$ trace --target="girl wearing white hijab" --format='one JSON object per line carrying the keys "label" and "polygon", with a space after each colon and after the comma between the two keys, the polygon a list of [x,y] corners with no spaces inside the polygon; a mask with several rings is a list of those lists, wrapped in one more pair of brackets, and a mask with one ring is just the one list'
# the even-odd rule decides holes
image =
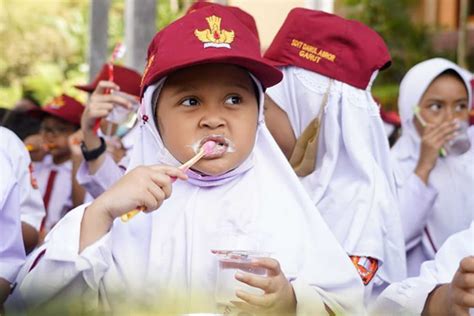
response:
{"label": "girl wearing white hijab", "polygon": [[474,315],[474,222],[471,222],[470,227],[449,237],[436,254],[434,260],[428,261],[422,264],[420,275],[391,285],[381,295],[374,306],[373,315],[422,315],[426,316],[437,315]]}
{"label": "girl wearing white hijab", "polygon": [[471,94],[468,80],[464,76],[464,71],[454,63],[440,58],[435,58],[420,63],[410,69],[401,82],[398,103],[402,126],[402,136],[392,149],[392,154],[407,252],[408,270],[409,276],[418,275],[422,262],[433,259],[436,252],[448,237],[454,233],[466,229],[474,218],[474,196],[471,191],[474,186],[474,147],[460,155],[449,154],[444,157],[440,157],[440,150],[455,136],[461,122],[467,124]]}
{"label": "girl wearing white hijab", "polygon": [[[74,297],[87,308],[98,304],[117,313],[136,311],[123,308],[151,308],[169,314],[175,312],[217,312],[215,296],[217,261],[211,250],[235,249],[270,253],[272,258],[264,257],[252,261],[253,266],[268,271],[264,277],[238,272],[235,279],[262,290],[261,296],[237,290],[234,305],[227,306],[225,313],[233,314],[236,307],[250,312],[291,313],[314,315],[326,313],[362,314],[362,285],[350,262],[307,196],[265,126],[263,118],[263,88],[281,81],[281,73],[261,59],[256,38],[232,13],[220,6],[208,6],[188,14],[171,24],[156,35],[149,48],[148,63],[144,76],[139,141],[134,145],[129,172],[111,188],[89,205],[75,209],[48,235],[46,243],[38,252],[44,255],[25,265],[25,273],[18,287],[20,295],[31,309],[66,296]],[[218,151],[200,161],[186,174],[176,167],[194,155],[193,147],[198,147],[210,139],[220,144]],[[138,205],[144,206],[148,214],[140,213],[126,223],[116,219]],[[179,179],[172,184],[172,176]]]}
{"label": "girl wearing white hijab", "polygon": [[[394,195],[395,187],[389,160],[389,149],[378,107],[370,92],[371,85],[379,70],[390,64],[390,57],[383,41],[375,32],[359,22],[347,20],[324,12],[302,9],[293,9],[265,55],[268,60],[281,67],[284,77],[281,83],[267,90],[266,119],[270,131],[289,159],[309,195],[357,268],[366,287],[366,300],[371,296],[373,286],[405,279],[406,274],[401,224]],[[307,59],[312,56],[327,56],[313,62]]]}

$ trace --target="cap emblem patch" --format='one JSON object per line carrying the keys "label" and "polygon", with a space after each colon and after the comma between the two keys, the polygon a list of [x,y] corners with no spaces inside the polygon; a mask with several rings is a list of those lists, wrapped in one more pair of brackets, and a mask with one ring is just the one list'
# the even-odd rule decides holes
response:
{"label": "cap emblem patch", "polygon": [[194,34],[200,41],[204,43],[204,48],[212,47],[217,48],[231,48],[230,44],[233,42],[235,36],[234,31],[221,30],[221,18],[214,15],[206,18],[209,25],[209,29],[201,30],[195,29]]}

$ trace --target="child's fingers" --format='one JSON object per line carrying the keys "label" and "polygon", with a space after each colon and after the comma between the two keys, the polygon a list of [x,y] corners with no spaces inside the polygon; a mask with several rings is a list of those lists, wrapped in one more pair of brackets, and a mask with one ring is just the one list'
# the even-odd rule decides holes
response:
{"label": "child's fingers", "polygon": [[110,103],[112,105],[118,105],[123,107],[129,109],[132,107],[132,103],[127,99],[119,95],[109,94],[105,95],[98,95],[94,97],[93,101],[96,102]]}
{"label": "child's fingers", "polygon": [[256,259],[252,262],[252,266],[256,266],[266,268],[268,271],[268,276],[276,276],[280,274],[281,270],[279,262],[275,259],[267,257],[263,257],[265,258],[260,258]]}
{"label": "child's fingers", "polygon": [[165,195],[163,191],[158,187],[154,186],[151,186],[147,188],[149,195],[147,199],[146,210],[143,212],[150,212],[155,210],[159,208],[162,204],[165,198]]}
{"label": "child's fingers", "polygon": [[151,169],[159,172],[164,173],[170,177],[173,177],[178,178],[182,180],[186,180],[189,178],[188,177],[185,172],[176,167],[159,165],[155,165],[150,167]]}
{"label": "child's fingers", "polygon": [[474,273],[474,256],[468,256],[461,260],[460,264],[460,268],[461,272],[463,272]]}
{"label": "child's fingers", "polygon": [[270,278],[247,273],[237,272],[235,276],[235,278],[239,281],[254,287],[259,288],[263,290],[267,293],[272,292],[272,279]]}
{"label": "child's fingers", "polygon": [[150,174],[152,180],[156,186],[155,187],[162,191],[164,195],[164,199],[168,198],[171,194],[172,189],[171,184],[171,178],[167,175],[159,172],[155,172]]}
{"label": "child's fingers", "polygon": [[94,118],[99,118],[104,117],[104,114],[107,115],[113,110],[113,105],[105,103],[98,103],[93,105],[95,106],[93,107],[91,107],[89,111],[89,117]]}
{"label": "child's fingers", "polygon": [[105,81],[103,80],[98,83],[98,84],[92,95],[94,95],[92,96],[104,94],[106,90],[111,89],[116,90],[120,90],[120,88],[118,85],[111,81]]}
{"label": "child's fingers", "polygon": [[247,303],[251,305],[267,309],[273,306],[275,299],[275,294],[256,295],[248,293],[244,291],[240,290],[236,290],[236,296]]}
{"label": "child's fingers", "polygon": [[146,196],[145,196],[141,198],[141,202],[139,204],[140,206],[136,208],[139,211],[141,211],[145,213],[149,213],[153,211],[157,208],[156,205],[156,201],[152,194],[148,192],[146,192]]}
{"label": "child's fingers", "polygon": [[428,131],[426,136],[430,136],[437,137],[435,136],[442,137],[443,134],[444,135],[452,134],[454,132],[459,128],[459,124],[454,121],[450,121],[452,122],[445,122],[437,126],[433,127],[434,128]]}

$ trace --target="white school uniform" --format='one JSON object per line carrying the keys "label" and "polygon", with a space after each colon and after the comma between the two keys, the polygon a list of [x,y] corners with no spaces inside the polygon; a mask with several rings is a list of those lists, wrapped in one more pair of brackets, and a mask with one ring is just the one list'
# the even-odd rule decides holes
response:
{"label": "white school uniform", "polygon": [[[316,167],[312,173],[300,179],[310,197],[347,253],[352,256],[370,257],[378,260],[379,270],[367,287],[366,300],[370,297],[375,282],[379,287],[386,283],[404,279],[406,275],[403,245],[402,230],[395,197],[395,188],[389,156],[389,147],[378,107],[370,92],[371,85],[377,74],[375,71],[366,90],[359,89],[345,83],[296,66],[283,67],[284,78],[280,83],[270,88],[266,92],[287,115],[297,139],[312,121],[323,110],[317,153]],[[324,95],[329,90],[326,106],[321,110]]]}
{"label": "white school uniform", "polygon": [[[173,184],[173,193],[158,211],[148,214],[140,213],[127,223],[116,220],[110,232],[78,254],[80,224],[85,206],[78,207],[67,215],[49,234],[45,243],[37,253],[45,251],[38,263],[21,281],[19,292],[30,309],[52,300],[58,302],[68,294],[92,309],[98,305],[116,312],[124,312],[126,308],[141,306],[169,312],[216,312],[218,308],[214,297],[217,262],[210,249],[237,249],[266,251],[279,261],[285,275],[291,282],[298,302],[297,311],[299,315],[315,315],[326,313],[328,308],[336,313],[363,314],[363,286],[359,277],[347,256],[325,224],[265,126],[263,119],[263,93],[260,87],[260,113],[255,147],[249,157],[237,168],[218,177],[203,176],[189,171],[189,181],[178,181]],[[180,165],[164,146],[153,121],[151,103],[153,92],[161,87],[162,81],[146,89],[143,103],[149,118],[141,122],[139,140],[134,146],[130,169],[139,165],[167,164]],[[33,259],[24,266],[24,271],[31,270]],[[249,245],[243,241],[255,238]]]}
{"label": "white school uniform", "polygon": [[[425,261],[433,259],[436,252],[449,236],[468,227],[474,217],[474,146],[463,155],[442,157],[438,158],[436,165],[430,173],[427,186],[414,172],[419,159],[420,143],[420,137],[413,124],[414,110],[423,94],[434,79],[445,70],[452,69],[462,76],[463,72],[458,66],[451,62],[440,58],[436,58],[421,63],[412,68],[406,75],[401,83],[398,103],[402,124],[402,135],[392,149],[391,155],[393,159],[400,209],[406,245],[409,276],[418,275],[421,264]],[[464,80],[469,92],[469,101],[472,99],[468,81]]]}
{"label": "white school uniform", "polygon": [[[421,267],[420,275],[407,279],[402,282],[393,284],[384,291],[378,299],[372,312],[373,315],[420,315],[426,302],[427,297],[436,286],[443,284],[450,283],[459,267],[460,262],[463,258],[474,255],[474,222],[471,222],[470,228],[457,233],[448,238],[438,251],[435,256],[434,260],[425,262]],[[470,308],[470,316],[474,315],[474,309]]]}
{"label": "white school uniform", "polygon": [[[26,150],[23,142],[9,142],[8,147],[6,143],[2,144],[2,145],[15,162],[13,171],[18,180],[20,192],[20,205],[21,221],[31,226],[39,232],[41,223],[45,215],[45,210],[41,194],[37,184],[37,180],[34,175],[35,170],[35,166],[31,161],[29,154]],[[1,137],[8,137],[9,131],[4,128],[0,128]]]}
{"label": "white school uniform", "polygon": [[[11,283],[14,282],[17,274],[25,260],[25,251],[22,237],[20,209],[22,201],[21,198],[23,184],[20,180],[22,174],[16,173],[19,164],[17,158],[23,154],[25,158],[29,156],[20,139],[12,132],[0,126],[0,168],[1,172],[0,183],[0,278],[4,279]],[[22,148],[23,152],[16,150],[18,148]],[[29,187],[32,184],[28,183]]]}
{"label": "white school uniform", "polygon": [[85,188],[92,198],[96,198],[97,197],[104,192],[109,188],[124,175],[126,168],[122,163],[122,161],[118,164],[114,161],[110,154],[106,153],[104,161],[95,174],[90,174],[87,162],[82,161],[76,175],[76,178],[79,184]]}
{"label": "white school uniform", "polygon": [[72,198],[72,162],[69,160],[63,163],[59,164],[54,163],[51,155],[47,155],[43,160],[40,169],[34,172],[44,203],[46,211],[46,215],[42,223],[42,228],[47,232],[73,207]]}

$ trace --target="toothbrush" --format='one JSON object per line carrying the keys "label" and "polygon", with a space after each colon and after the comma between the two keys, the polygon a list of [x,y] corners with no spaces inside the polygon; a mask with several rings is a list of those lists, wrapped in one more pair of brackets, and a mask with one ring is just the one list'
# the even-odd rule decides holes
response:
{"label": "toothbrush", "polygon": [[[207,155],[209,155],[213,153],[217,143],[211,140],[206,142],[205,142],[197,154],[179,167],[182,171],[186,171],[190,168],[202,158]],[[121,218],[122,222],[127,222],[141,211],[145,210],[145,206],[139,206],[138,208],[127,213],[122,215]],[[176,177],[172,177],[172,182],[176,181]]]}
{"label": "toothbrush", "polygon": [[[426,121],[422,118],[420,114],[420,110],[419,106],[415,106],[414,111],[414,113],[416,117],[420,123],[423,127],[426,127],[427,125]],[[439,155],[442,157],[446,157],[447,153],[444,147],[440,147],[442,148],[439,151]]]}
{"label": "toothbrush", "polygon": [[[113,52],[107,65],[108,77],[108,81],[114,81],[114,62],[119,59],[123,58],[124,55],[126,51],[126,46],[120,42],[115,45]],[[110,137],[112,127],[110,122],[108,122],[106,134],[106,136]],[[97,119],[94,125],[94,131],[97,132],[100,126],[100,119]],[[110,94],[110,89],[107,89],[104,94]]]}

